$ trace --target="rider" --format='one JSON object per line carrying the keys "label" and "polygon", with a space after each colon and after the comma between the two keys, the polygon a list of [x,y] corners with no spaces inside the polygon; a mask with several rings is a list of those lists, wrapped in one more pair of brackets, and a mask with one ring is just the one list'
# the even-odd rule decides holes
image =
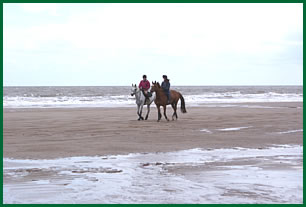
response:
{"label": "rider", "polygon": [[169,80],[166,75],[163,75],[163,77],[164,81],[162,82],[161,86],[165,93],[167,97],[168,101],[169,104],[170,102],[170,84]]}
{"label": "rider", "polygon": [[145,102],[149,99],[148,95],[148,91],[150,88],[150,83],[147,79],[147,76],[145,75],[143,75],[143,80],[141,80],[138,87],[142,90],[144,95],[146,99]]}

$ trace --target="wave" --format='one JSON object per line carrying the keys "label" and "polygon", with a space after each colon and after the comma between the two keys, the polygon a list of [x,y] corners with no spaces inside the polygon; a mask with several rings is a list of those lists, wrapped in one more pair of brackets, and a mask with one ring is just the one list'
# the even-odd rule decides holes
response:
{"label": "wave", "polygon": [[6,108],[62,108],[69,107],[67,108],[74,107],[116,107],[135,106],[135,101],[132,97],[124,96],[109,96],[87,97],[70,97],[65,96],[61,97],[3,97],[3,107]]}
{"label": "wave", "polygon": [[[93,96],[61,96],[59,93],[54,96],[30,96],[28,94],[23,96],[3,96],[3,108],[35,108],[80,107],[131,107],[135,106],[135,98],[129,95],[115,95]],[[187,105],[192,106],[199,106],[205,104],[232,103],[248,103],[271,102],[303,102],[303,94],[281,93],[270,92],[266,93],[248,94],[244,94],[239,91],[234,92],[218,93],[206,93],[198,95],[184,95],[185,101]]]}

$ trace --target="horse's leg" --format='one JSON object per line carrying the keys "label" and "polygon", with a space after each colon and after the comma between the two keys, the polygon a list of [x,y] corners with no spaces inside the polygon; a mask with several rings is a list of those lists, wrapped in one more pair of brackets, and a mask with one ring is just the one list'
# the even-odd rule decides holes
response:
{"label": "horse's leg", "polygon": [[137,109],[138,121],[140,120],[139,113],[139,107],[141,106],[137,105]]}
{"label": "horse's leg", "polygon": [[168,117],[167,119],[166,110],[166,105],[163,106],[164,110],[164,115],[167,121],[169,121]]}
{"label": "horse's leg", "polygon": [[171,105],[174,111],[174,112],[172,116],[172,122],[174,119],[175,111],[174,107],[174,103],[171,104]]}
{"label": "horse's leg", "polygon": [[140,108],[140,112],[139,116],[141,120],[145,120],[144,119],[142,116],[143,104],[141,104]]}
{"label": "horse's leg", "polygon": [[178,119],[177,112],[177,101],[175,104],[175,111],[176,121]]}
{"label": "horse's leg", "polygon": [[172,103],[172,107],[174,111],[173,116],[172,114],[172,119],[174,122],[174,117],[175,115],[177,120],[176,109],[177,111],[176,104],[175,103]]}
{"label": "horse's leg", "polygon": [[141,120],[139,110],[140,112],[140,105],[137,105],[137,115],[139,116],[138,121]]}
{"label": "horse's leg", "polygon": [[148,118],[148,117],[150,110],[150,105],[148,103],[147,108],[147,114],[145,118],[146,121]]}
{"label": "horse's leg", "polygon": [[160,105],[157,105],[158,113],[158,120],[157,121],[159,122],[161,118],[162,114],[161,116],[160,107]]}

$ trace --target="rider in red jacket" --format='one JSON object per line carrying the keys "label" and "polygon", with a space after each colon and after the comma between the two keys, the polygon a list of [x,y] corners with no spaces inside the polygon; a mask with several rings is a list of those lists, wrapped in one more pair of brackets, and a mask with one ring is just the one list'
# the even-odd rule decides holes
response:
{"label": "rider in red jacket", "polygon": [[143,80],[140,81],[142,82],[140,82],[138,87],[143,90],[148,91],[150,88],[150,83],[147,79],[147,76],[145,75],[143,75]]}
{"label": "rider in red jacket", "polygon": [[145,95],[147,101],[148,97],[148,91],[150,88],[150,83],[147,79],[147,76],[145,75],[143,75],[143,80],[140,82],[138,87],[142,90],[144,95]]}

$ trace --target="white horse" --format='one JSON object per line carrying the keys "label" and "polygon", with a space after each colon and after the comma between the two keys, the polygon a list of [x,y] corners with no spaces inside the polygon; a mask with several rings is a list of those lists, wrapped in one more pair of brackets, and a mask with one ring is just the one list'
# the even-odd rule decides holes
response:
{"label": "white horse", "polygon": [[131,96],[135,95],[136,99],[136,103],[138,108],[137,109],[137,115],[139,116],[138,120],[144,120],[144,118],[142,116],[142,110],[144,105],[147,105],[147,113],[145,119],[146,121],[148,118],[150,110],[150,106],[153,101],[155,100],[156,96],[155,92],[153,93],[151,97],[149,97],[149,100],[145,102],[145,97],[142,91],[142,90],[139,89],[136,84],[132,84],[131,95]]}

